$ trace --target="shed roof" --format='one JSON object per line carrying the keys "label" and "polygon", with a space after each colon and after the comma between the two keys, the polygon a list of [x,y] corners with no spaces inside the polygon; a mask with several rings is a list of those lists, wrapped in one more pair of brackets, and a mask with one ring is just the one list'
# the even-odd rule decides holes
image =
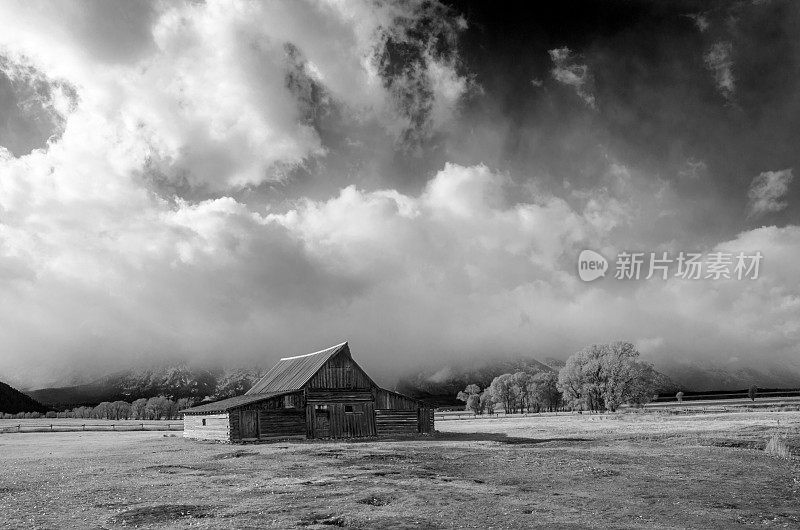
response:
{"label": "shed roof", "polygon": [[349,347],[347,341],[335,346],[308,354],[282,358],[251,389],[246,392],[245,396],[259,395],[271,392],[283,392],[301,389],[317,372],[327,361],[344,350],[349,354]]}
{"label": "shed roof", "polygon": [[240,406],[242,406],[257,402],[288,393],[289,392],[270,392],[254,395],[242,395],[229,398],[210,403],[208,403],[185,409],[181,412],[190,414],[195,413],[207,413],[224,412]]}

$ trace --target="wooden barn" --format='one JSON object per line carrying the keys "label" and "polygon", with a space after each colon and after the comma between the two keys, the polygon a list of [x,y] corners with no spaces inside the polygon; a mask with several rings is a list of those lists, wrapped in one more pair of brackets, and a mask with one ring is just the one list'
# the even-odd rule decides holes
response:
{"label": "wooden barn", "polygon": [[379,387],[352,358],[348,344],[344,343],[310,354],[283,358],[256,383],[246,394],[184,410],[184,437],[197,439],[230,442],[250,442],[292,438],[344,438],[403,435],[434,432],[434,408],[420,401]]}

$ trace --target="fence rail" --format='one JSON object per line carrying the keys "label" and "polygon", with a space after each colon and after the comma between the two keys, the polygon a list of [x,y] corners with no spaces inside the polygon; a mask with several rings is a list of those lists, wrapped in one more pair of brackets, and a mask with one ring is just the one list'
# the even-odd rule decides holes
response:
{"label": "fence rail", "polygon": [[480,415],[476,415],[471,412],[463,412],[435,413],[435,421],[461,420],[484,419],[521,418],[524,417],[539,417],[559,415],[564,415],[569,413],[562,411],[559,412],[555,411],[551,412],[532,413],[518,413],[506,414],[502,412],[496,412],[491,414],[485,413]]}
{"label": "fence rail", "polygon": [[106,424],[76,423],[65,424],[51,423],[21,423],[10,425],[0,425],[0,433],[19,433],[42,432],[69,432],[92,431],[124,432],[131,431],[178,431],[183,430],[183,424],[179,422],[163,423],[116,423]]}

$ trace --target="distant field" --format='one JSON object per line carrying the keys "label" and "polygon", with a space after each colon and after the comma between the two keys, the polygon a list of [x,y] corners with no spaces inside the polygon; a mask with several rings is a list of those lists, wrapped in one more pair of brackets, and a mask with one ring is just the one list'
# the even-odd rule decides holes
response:
{"label": "distant field", "polygon": [[[631,409],[624,405],[621,410],[625,412],[645,412],[662,410],[694,412],[701,412],[708,411],[712,412],[760,410],[765,409],[779,411],[800,411],[800,396],[796,397],[784,397],[758,398],[754,401],[747,398],[720,399],[660,402],[648,403],[641,409]],[[474,418],[474,413],[463,410],[463,406],[455,410],[440,411],[436,413],[436,420],[462,419]],[[492,417],[498,418],[505,417],[522,417],[550,415],[555,413],[520,413],[506,416],[500,409]]]}
{"label": "distant field", "polygon": [[796,454],[800,453],[800,412],[749,412],[675,415],[655,412],[643,414],[593,415],[567,414],[438,422],[439,435],[402,440],[355,442],[300,442],[257,445],[221,445],[184,440],[173,433],[123,432],[27,433],[0,435],[0,523],[12,528],[92,527],[209,528],[528,528],[533,526],[567,528],[729,528],[741,526],[800,528],[800,476],[797,458],[789,461],[770,458],[762,449],[772,433],[785,434]]}
{"label": "distant field", "polygon": [[784,396],[782,397],[759,397],[754,400],[747,398],[713,399],[697,399],[685,400],[681,402],[675,401],[649,403],[644,407],[649,408],[678,407],[678,408],[732,406],[750,408],[775,407],[796,407],[800,406],[800,396]]}

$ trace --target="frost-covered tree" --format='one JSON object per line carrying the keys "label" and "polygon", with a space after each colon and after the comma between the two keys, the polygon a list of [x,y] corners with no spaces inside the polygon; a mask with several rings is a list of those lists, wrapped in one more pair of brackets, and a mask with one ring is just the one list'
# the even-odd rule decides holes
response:
{"label": "frost-covered tree", "polygon": [[593,345],[572,355],[559,373],[558,388],[573,407],[595,411],[615,411],[621,405],[626,403],[639,405],[650,401],[659,383],[660,376],[650,364],[638,361],[639,353],[630,342],[615,342],[610,344]]}

